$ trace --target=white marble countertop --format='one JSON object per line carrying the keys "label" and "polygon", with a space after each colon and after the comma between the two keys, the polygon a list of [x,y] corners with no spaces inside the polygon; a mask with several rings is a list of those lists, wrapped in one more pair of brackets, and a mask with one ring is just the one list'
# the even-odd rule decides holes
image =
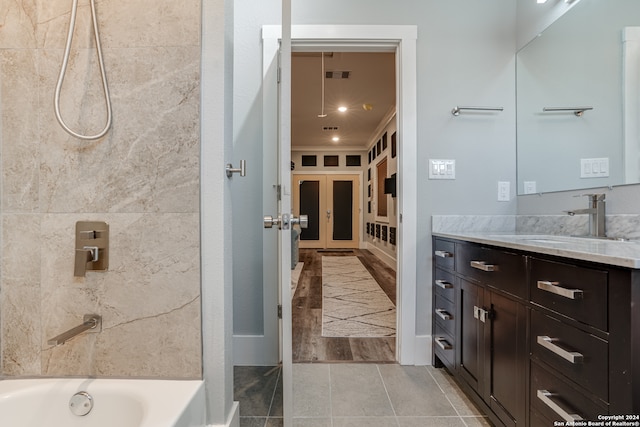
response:
{"label": "white marble countertop", "polygon": [[537,234],[525,234],[490,232],[433,232],[434,236],[449,238],[490,245],[526,251],[600,263],[635,269],[640,269],[640,241],[636,240],[628,241],[619,241],[603,239]]}

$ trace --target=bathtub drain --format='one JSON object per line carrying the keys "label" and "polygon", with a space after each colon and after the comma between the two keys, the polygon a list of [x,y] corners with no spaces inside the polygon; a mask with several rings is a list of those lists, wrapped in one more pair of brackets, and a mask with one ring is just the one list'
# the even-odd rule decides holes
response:
{"label": "bathtub drain", "polygon": [[77,416],[85,416],[92,410],[93,406],[93,400],[92,396],[88,393],[83,391],[77,393],[72,396],[69,402],[69,408],[72,413]]}

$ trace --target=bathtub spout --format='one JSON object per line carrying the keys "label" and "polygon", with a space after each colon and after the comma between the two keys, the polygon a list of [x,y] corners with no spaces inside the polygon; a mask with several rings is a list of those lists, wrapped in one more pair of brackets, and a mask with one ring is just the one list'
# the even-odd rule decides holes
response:
{"label": "bathtub spout", "polygon": [[83,332],[94,329],[94,332],[101,332],[101,324],[102,320],[100,315],[88,314],[84,316],[82,324],[71,329],[49,340],[48,341],[48,345],[54,345],[56,346],[64,344],[67,341]]}

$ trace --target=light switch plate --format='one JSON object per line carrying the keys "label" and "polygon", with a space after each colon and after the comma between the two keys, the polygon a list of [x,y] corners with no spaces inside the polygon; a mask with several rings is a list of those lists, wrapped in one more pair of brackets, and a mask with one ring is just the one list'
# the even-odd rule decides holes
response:
{"label": "light switch plate", "polygon": [[450,180],[455,179],[455,160],[449,159],[429,159],[429,179]]}
{"label": "light switch plate", "polygon": [[580,178],[598,178],[609,177],[609,158],[584,158],[580,160]]}

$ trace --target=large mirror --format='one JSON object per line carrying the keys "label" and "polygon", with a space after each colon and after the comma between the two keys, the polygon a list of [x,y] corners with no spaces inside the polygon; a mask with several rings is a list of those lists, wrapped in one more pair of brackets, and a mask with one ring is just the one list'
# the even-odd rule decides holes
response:
{"label": "large mirror", "polygon": [[518,194],[550,192],[639,183],[640,175],[640,0],[582,0],[517,53],[517,170]]}

